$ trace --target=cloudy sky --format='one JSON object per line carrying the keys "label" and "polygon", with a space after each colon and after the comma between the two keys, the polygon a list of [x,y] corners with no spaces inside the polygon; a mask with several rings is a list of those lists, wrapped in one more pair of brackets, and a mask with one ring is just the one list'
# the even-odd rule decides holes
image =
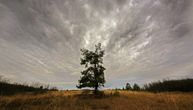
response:
{"label": "cloudy sky", "polygon": [[147,82],[155,81],[165,79],[193,78],[193,19],[193,1],[191,0],[0,0],[0,75],[1,75],[15,82],[29,82],[27,83],[39,82],[56,86],[62,89],[74,89],[80,76],[80,72],[83,68],[80,64],[80,48],[84,48],[93,49],[94,45],[100,42],[105,50],[104,65],[106,68],[105,74],[107,82],[105,88],[121,87],[127,82],[133,83],[136,82],[142,85]]}

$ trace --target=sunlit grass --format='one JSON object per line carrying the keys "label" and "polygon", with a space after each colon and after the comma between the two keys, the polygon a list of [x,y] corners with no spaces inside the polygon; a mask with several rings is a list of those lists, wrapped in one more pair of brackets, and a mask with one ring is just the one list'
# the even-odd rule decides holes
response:
{"label": "sunlit grass", "polygon": [[193,106],[193,93],[182,93],[178,92],[168,93],[155,93],[143,92],[123,91],[119,91],[120,96],[117,96],[113,95],[115,91],[111,90],[106,90],[104,91],[105,95],[99,98],[96,97],[92,97],[92,95],[87,95],[81,95],[82,91],[60,91],[50,92],[42,94],[21,94],[10,96],[0,96],[0,110],[5,110],[9,109],[18,110],[94,110],[147,110],[192,110]]}

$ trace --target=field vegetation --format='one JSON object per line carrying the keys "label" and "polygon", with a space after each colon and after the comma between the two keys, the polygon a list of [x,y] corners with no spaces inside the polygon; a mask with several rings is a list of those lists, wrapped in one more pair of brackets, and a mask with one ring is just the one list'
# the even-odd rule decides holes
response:
{"label": "field vegetation", "polygon": [[89,91],[78,91],[73,90],[69,91],[50,91],[45,93],[39,94],[35,94],[35,95],[30,93],[20,94],[9,96],[0,96],[0,110],[192,110],[193,106],[193,93],[191,92],[186,93],[178,92],[167,92],[161,93],[139,92],[132,91],[114,90],[108,90],[102,91],[98,96],[94,95]]}

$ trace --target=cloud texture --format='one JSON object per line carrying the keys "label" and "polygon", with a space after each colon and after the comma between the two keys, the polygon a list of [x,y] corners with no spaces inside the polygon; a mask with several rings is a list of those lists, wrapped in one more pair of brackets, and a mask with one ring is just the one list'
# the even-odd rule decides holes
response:
{"label": "cloud texture", "polygon": [[117,87],[128,82],[136,82],[143,84],[146,82],[167,78],[182,78],[193,77],[193,30],[192,0],[0,0],[0,74],[13,80],[21,82],[40,82],[58,86],[60,88],[74,88],[80,75],[80,71],[83,69],[80,65],[80,48],[84,48],[93,49],[94,45],[100,42],[106,51],[104,59],[104,64],[106,67],[106,78],[107,82],[106,87]]}

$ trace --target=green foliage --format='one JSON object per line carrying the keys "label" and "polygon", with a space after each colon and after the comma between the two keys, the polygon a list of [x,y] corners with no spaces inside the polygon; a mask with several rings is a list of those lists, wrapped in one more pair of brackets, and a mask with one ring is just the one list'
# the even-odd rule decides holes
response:
{"label": "green foliage", "polygon": [[82,75],[79,81],[79,85],[78,83],[77,88],[81,88],[88,87],[95,88],[95,93],[98,89],[98,87],[104,86],[105,80],[104,76],[104,72],[105,68],[102,66],[103,62],[102,56],[103,58],[104,54],[104,50],[102,50],[100,42],[98,45],[95,45],[95,51],[91,51],[86,49],[81,49],[81,56],[82,54],[81,62],[80,64],[85,66],[85,71],[84,69],[81,73]]}

